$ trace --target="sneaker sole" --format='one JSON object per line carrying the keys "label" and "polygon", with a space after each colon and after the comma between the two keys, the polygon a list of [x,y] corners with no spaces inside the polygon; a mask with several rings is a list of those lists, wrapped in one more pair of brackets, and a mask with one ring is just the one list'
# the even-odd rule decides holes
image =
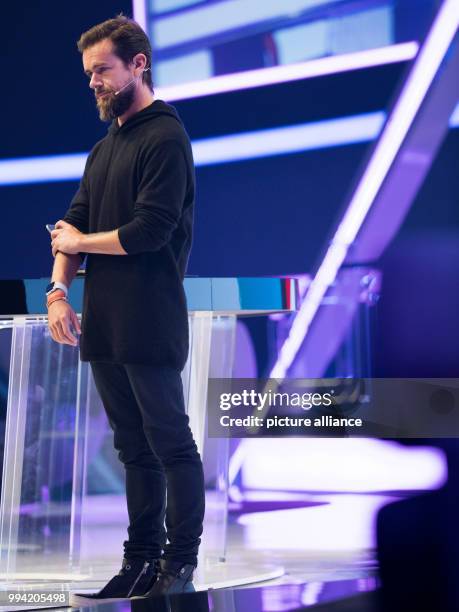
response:
{"label": "sneaker sole", "polygon": [[175,595],[185,593],[197,593],[193,583],[187,583],[182,590],[172,590],[164,594],[141,595],[132,597],[129,599],[133,600],[142,599],[142,600],[149,599],[157,597],[161,597],[165,595]]}

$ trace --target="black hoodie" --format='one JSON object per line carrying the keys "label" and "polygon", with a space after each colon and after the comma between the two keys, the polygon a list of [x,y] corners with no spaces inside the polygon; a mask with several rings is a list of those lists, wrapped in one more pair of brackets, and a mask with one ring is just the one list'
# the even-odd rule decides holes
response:
{"label": "black hoodie", "polygon": [[64,219],[84,233],[94,233],[119,229],[119,239],[127,255],[87,254],[80,355],[82,361],[105,361],[119,363],[150,363],[183,369],[188,355],[188,317],[183,282],[192,241],[195,183],[191,143],[175,108],[161,100],[155,100],[151,105],[131,117],[121,126],[114,119],[106,136],[94,146],[87,160],[83,177]]}

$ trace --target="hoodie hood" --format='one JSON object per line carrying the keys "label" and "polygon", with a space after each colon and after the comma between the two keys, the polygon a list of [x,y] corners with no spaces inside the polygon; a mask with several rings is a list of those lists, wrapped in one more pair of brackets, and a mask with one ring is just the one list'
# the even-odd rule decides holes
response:
{"label": "hoodie hood", "polygon": [[117,117],[114,119],[108,129],[109,134],[114,135],[121,131],[125,132],[129,130],[133,127],[137,126],[143,123],[148,122],[160,116],[165,115],[171,116],[175,119],[182,125],[182,122],[174,106],[171,105],[160,99],[155,99],[150,105],[133,115],[121,126],[119,126]]}

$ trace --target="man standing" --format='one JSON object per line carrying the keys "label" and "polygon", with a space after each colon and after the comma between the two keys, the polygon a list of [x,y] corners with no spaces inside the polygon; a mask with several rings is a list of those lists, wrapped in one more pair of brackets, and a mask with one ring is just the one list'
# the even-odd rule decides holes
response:
{"label": "man standing", "polygon": [[[203,468],[185,411],[181,375],[188,353],[188,316],[183,280],[191,247],[195,190],[193,158],[190,141],[175,108],[153,96],[151,73],[151,48],[148,38],[137,23],[121,15],[90,28],[77,42],[102,121],[112,121],[106,136],[94,146],[88,158],[80,185],[66,214],[52,233],[52,251],[55,258],[51,282],[47,292],[49,329],[54,341],[77,346],[75,333],[81,334],[80,360],[90,362],[95,383],[114,433],[114,445],[125,468],[129,523],[122,568],[101,591],[88,597],[100,599],[191,591],[205,508]],[[68,288],[85,254],[87,258],[81,331],[76,314],[66,300]]]}

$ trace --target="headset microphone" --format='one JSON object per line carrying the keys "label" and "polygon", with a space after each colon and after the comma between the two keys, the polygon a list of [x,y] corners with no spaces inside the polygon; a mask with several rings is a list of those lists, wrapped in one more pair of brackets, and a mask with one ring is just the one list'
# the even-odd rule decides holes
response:
{"label": "headset microphone", "polygon": [[[127,87],[139,78],[142,76],[140,75],[139,75],[127,83],[122,87],[118,90],[114,92],[115,97],[116,96]],[[151,68],[147,68],[143,70],[143,72],[147,72]]]}

